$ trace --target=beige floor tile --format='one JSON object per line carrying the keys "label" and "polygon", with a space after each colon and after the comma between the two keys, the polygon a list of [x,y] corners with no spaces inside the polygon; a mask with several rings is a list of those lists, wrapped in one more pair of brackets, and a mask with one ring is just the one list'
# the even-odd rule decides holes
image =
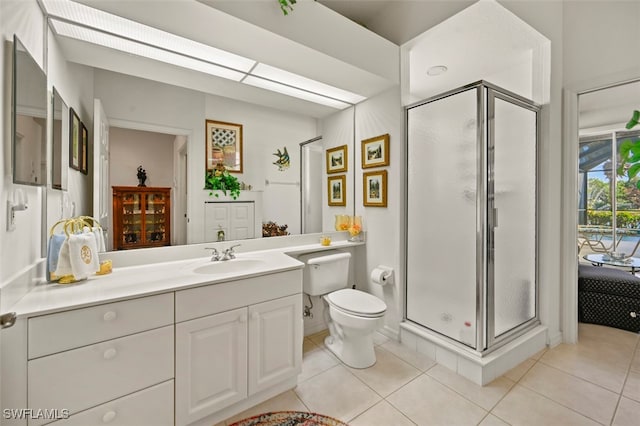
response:
{"label": "beige floor tile", "polygon": [[491,414],[488,414],[478,426],[508,426],[510,425],[497,417]]}
{"label": "beige floor tile", "polygon": [[354,419],[349,422],[349,426],[413,426],[416,425],[400,412],[387,402],[383,400]]}
{"label": "beige floor tile", "polygon": [[640,422],[640,403],[623,397],[620,400],[612,425],[615,426],[637,426]]}
{"label": "beige floor tile", "polygon": [[620,395],[554,368],[538,363],[520,380],[519,384],[532,390],[556,402],[603,424],[610,424]]}
{"label": "beige floor tile", "polygon": [[378,332],[374,332],[373,336],[373,340],[375,345],[381,345],[385,343],[390,340],[389,337],[386,336]]}
{"label": "beige floor tile", "polygon": [[303,355],[302,371],[298,376],[298,384],[312,377],[337,365],[340,363],[335,356],[325,349],[323,347],[315,346],[315,349],[307,351]]}
{"label": "beige floor tile", "polygon": [[531,368],[537,361],[532,358],[526,360],[519,365],[504,374],[504,376],[513,381],[518,382]]}
{"label": "beige floor tile", "polygon": [[631,370],[636,372],[640,372],[640,348],[639,346],[636,350],[634,357],[631,364]]}
{"label": "beige floor tile", "polygon": [[294,391],[310,411],[328,415],[346,422],[374,405],[381,400],[380,396],[359,380],[343,365],[338,365],[299,384]]}
{"label": "beige floor tile", "polygon": [[580,344],[592,341],[602,343],[606,343],[625,346],[632,350],[634,350],[640,336],[636,333],[611,327],[608,327],[594,324],[578,323],[578,339]]}
{"label": "beige floor tile", "polygon": [[312,342],[319,346],[324,346],[324,341],[325,337],[329,335],[329,333],[328,329],[323,330],[323,331],[307,336]]}
{"label": "beige floor tile", "polygon": [[436,365],[436,361],[423,354],[411,349],[404,345],[394,340],[390,340],[381,346],[382,347],[416,368],[422,371],[426,371]]}
{"label": "beige floor tile", "polygon": [[620,364],[608,359],[598,356],[594,360],[593,352],[582,350],[580,345],[561,344],[556,347],[549,350],[543,355],[539,362],[559,369],[615,392],[620,393],[622,389],[627,372],[628,364]]}
{"label": "beige floor tile", "polygon": [[303,343],[303,354],[305,354],[305,353],[319,348],[320,347],[309,338],[304,338]]}
{"label": "beige floor tile", "polygon": [[294,391],[288,391],[248,409],[226,420],[226,423],[229,424],[250,417],[267,412],[282,411],[309,411],[303,403],[297,396]]}
{"label": "beige floor tile", "polygon": [[463,396],[488,411],[490,411],[506,394],[514,386],[514,381],[504,377],[497,378],[487,385],[483,386],[476,384],[447,368],[440,365],[437,365],[425,373]]}
{"label": "beige floor tile", "polygon": [[493,414],[509,424],[516,425],[529,425],[533,426],[546,425],[560,425],[564,426],[577,425],[583,426],[588,425],[596,426],[598,423],[580,414],[528,389],[516,384],[514,388],[504,397],[492,411]]}
{"label": "beige floor tile", "polygon": [[[640,403],[640,373],[631,371],[628,376],[623,391],[623,395],[628,398],[632,399]],[[640,417],[639,422],[640,424]]]}
{"label": "beige floor tile", "polygon": [[388,397],[387,401],[418,425],[477,425],[485,416],[487,412],[427,375],[423,374]]}
{"label": "beige floor tile", "polygon": [[538,360],[545,354],[548,349],[549,348],[544,348],[532,356],[531,359]]}
{"label": "beige floor tile", "polygon": [[384,398],[421,374],[421,371],[415,368],[381,347],[375,347],[376,363],[371,367],[364,369],[349,368],[352,373]]}

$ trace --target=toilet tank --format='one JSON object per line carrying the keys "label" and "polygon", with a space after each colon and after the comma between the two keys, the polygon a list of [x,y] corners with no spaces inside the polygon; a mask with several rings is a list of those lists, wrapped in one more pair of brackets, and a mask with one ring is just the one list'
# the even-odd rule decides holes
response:
{"label": "toilet tank", "polygon": [[341,289],[348,287],[349,265],[351,253],[333,250],[312,253],[299,256],[299,260],[305,263],[303,278],[303,292],[312,296],[320,296]]}

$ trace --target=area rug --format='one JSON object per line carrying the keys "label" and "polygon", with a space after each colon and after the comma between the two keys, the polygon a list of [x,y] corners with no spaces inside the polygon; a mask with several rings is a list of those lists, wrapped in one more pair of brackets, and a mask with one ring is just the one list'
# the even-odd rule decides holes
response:
{"label": "area rug", "polygon": [[281,411],[277,412],[265,413],[241,420],[228,426],[348,426],[346,423],[331,417],[315,413],[292,411]]}

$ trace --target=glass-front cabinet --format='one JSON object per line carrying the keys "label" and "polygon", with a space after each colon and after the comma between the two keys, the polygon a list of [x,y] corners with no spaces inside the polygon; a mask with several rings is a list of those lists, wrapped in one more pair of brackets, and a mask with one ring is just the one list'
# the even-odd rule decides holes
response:
{"label": "glass-front cabinet", "polygon": [[118,250],[136,248],[163,246],[170,245],[170,188],[146,187],[113,187],[114,249]]}

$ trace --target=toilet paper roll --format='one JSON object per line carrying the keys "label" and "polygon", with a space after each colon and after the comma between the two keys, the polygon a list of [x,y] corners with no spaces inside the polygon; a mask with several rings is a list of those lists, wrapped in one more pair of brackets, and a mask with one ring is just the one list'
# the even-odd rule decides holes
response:
{"label": "toilet paper roll", "polygon": [[380,268],[374,268],[371,273],[371,274],[370,278],[372,283],[382,285],[386,285],[387,283],[387,278],[390,273],[388,270]]}

